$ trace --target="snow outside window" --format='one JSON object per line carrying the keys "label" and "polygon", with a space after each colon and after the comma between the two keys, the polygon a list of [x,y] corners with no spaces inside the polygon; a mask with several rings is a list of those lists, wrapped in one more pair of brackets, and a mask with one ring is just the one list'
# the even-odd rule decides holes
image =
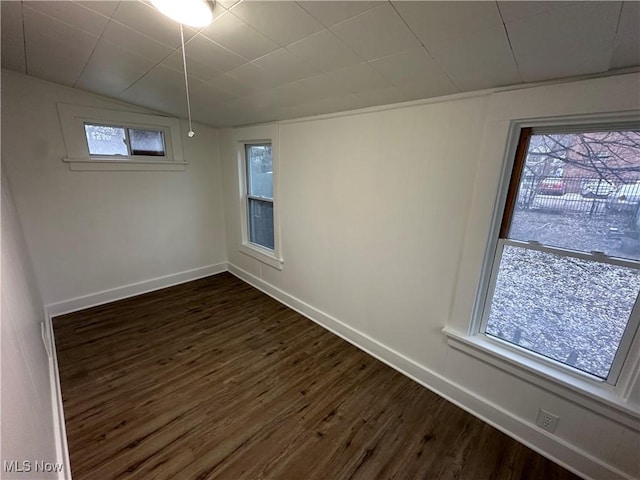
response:
{"label": "snow outside window", "polygon": [[480,332],[601,380],[612,384],[616,383],[639,323],[638,296],[640,289],[640,131],[634,129],[532,130],[522,129],[510,183],[480,328]]}

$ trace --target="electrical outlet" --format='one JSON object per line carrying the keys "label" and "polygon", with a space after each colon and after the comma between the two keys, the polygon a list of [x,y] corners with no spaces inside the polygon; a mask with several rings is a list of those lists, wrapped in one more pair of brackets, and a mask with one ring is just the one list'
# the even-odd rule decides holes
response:
{"label": "electrical outlet", "polygon": [[551,433],[555,432],[559,419],[559,417],[543,409],[540,409],[536,422],[536,425],[545,430]]}

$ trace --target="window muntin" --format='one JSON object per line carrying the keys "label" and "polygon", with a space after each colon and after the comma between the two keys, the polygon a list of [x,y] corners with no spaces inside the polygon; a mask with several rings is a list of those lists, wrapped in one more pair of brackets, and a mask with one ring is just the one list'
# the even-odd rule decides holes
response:
{"label": "window muntin", "polygon": [[246,173],[248,240],[252,243],[273,251],[275,247],[273,204],[273,176],[272,147],[270,143],[262,143],[258,144],[245,144],[245,165]]}
{"label": "window muntin", "polygon": [[84,126],[88,149],[91,156],[120,156],[124,157],[133,156],[166,156],[164,134],[161,130],[128,127],[116,125],[108,125],[85,123]]}
{"label": "window muntin", "polygon": [[[488,336],[496,338],[609,382],[615,383],[638,325],[637,298],[640,291],[639,259],[640,245],[639,197],[628,195],[621,200],[621,193],[633,192],[640,175],[640,134],[635,130],[533,132],[523,129],[512,175],[480,330]],[[626,188],[605,186],[614,178]]]}

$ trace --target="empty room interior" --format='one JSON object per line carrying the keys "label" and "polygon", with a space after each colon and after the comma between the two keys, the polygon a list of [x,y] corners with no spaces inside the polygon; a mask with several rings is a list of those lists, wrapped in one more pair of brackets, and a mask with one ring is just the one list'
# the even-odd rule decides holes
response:
{"label": "empty room interior", "polygon": [[1,478],[14,479],[529,479],[639,479],[640,471],[640,1],[378,1],[131,0],[125,1],[1,1],[1,291]]}

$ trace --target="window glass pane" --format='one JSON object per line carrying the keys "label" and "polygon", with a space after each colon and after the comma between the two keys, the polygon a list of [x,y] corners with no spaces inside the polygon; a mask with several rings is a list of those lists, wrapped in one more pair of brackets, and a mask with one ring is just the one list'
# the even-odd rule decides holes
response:
{"label": "window glass pane", "polygon": [[123,127],[85,124],[85,132],[90,155],[119,155],[128,156],[125,135],[125,131]]}
{"label": "window glass pane", "polygon": [[264,144],[262,145],[246,145],[247,172],[248,180],[248,191],[249,195],[272,199],[273,197],[273,176],[271,144]]}
{"label": "window glass pane", "polygon": [[640,260],[640,141],[640,131],[623,131],[537,134],[531,135],[523,170],[508,238],[524,241],[534,240],[547,245],[586,252],[601,251],[612,256]]}
{"label": "window glass pane", "polygon": [[640,288],[639,270],[523,248],[505,245],[503,251],[487,322],[486,333],[602,378],[607,377]]}
{"label": "window glass pane", "polygon": [[137,129],[132,129],[128,129],[131,150],[131,154],[134,155],[159,156],[165,156],[163,133],[161,131]]}
{"label": "window glass pane", "polygon": [[248,205],[249,215],[249,238],[250,242],[260,245],[271,250],[274,250],[274,234],[273,211],[273,203],[268,201],[264,201],[249,199]]}

